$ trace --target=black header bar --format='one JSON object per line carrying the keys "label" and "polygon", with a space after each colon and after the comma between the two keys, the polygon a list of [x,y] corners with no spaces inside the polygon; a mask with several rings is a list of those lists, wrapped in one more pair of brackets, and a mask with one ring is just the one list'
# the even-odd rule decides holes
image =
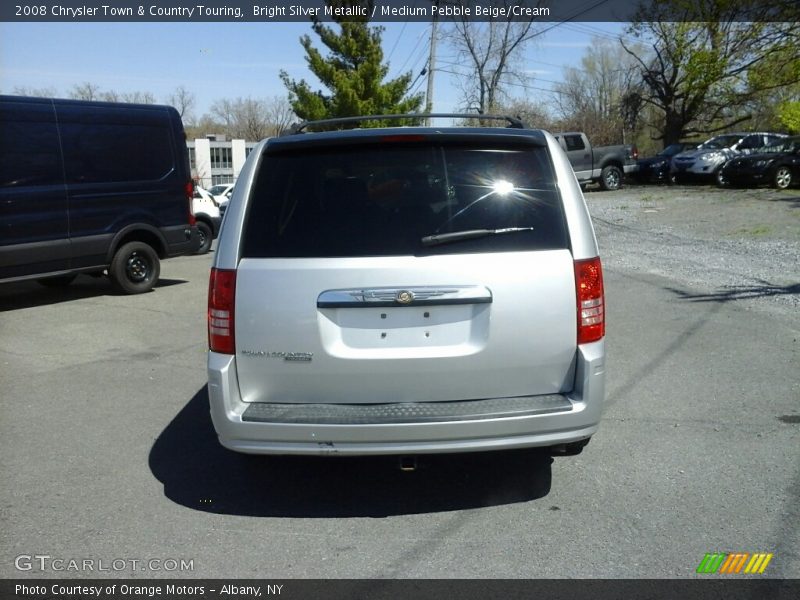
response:
{"label": "black header bar", "polygon": [[482,22],[521,21],[532,20],[545,23],[575,22],[627,22],[635,19],[638,10],[656,17],[650,19],[664,22],[723,20],[746,22],[755,21],[796,21],[800,12],[800,4],[795,0],[773,0],[768,4],[760,0],[735,0],[724,19],[705,10],[708,1],[653,0],[362,0],[328,3],[323,0],[228,0],[208,2],[201,0],[32,0],[13,0],[0,3],[0,22],[235,22],[260,23],[283,22],[308,22],[313,18],[326,22],[337,20],[368,20],[372,22],[430,22],[435,18],[443,22],[463,19]]}

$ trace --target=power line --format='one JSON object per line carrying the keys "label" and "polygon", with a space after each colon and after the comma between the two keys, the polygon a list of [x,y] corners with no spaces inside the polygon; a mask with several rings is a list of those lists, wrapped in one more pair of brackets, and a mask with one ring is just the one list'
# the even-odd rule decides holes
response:
{"label": "power line", "polygon": [[[423,35],[426,31],[426,29],[421,31],[417,37],[417,41],[414,47],[411,51],[403,64],[398,70],[402,73],[405,69],[405,68],[408,63],[416,53],[419,46],[423,39]],[[427,44],[425,49],[427,52]],[[414,62],[418,62],[419,58],[418,60]]]}
{"label": "power line", "polygon": [[[402,38],[409,21],[405,21],[397,38],[386,60],[387,63],[390,62],[392,56],[399,43]],[[416,8],[417,0],[414,0],[413,5],[412,3],[412,8]]]}

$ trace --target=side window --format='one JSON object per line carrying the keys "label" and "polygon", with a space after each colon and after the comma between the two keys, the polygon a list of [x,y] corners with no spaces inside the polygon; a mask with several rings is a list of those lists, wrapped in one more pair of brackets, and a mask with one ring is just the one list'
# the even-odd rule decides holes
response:
{"label": "side window", "polygon": [[0,113],[0,187],[16,187],[38,185],[49,185],[63,183],[63,171],[60,158],[57,130],[51,108],[41,114],[30,114],[8,110],[3,107]]}
{"label": "side window", "polygon": [[161,124],[151,117],[143,120],[126,117],[123,111],[115,110],[106,115],[100,112],[90,116],[78,115],[74,118],[68,118],[61,125],[61,130],[67,183],[91,183],[133,181],[152,181],[162,179],[174,169],[171,134],[165,119]]}
{"label": "side window", "polygon": [[577,135],[566,135],[564,139],[565,139],[567,151],[574,151],[581,150],[585,149],[585,145],[581,136]]}
{"label": "side window", "polygon": [[763,145],[762,136],[760,135],[751,135],[744,138],[739,144],[738,149],[742,151],[750,151]]}

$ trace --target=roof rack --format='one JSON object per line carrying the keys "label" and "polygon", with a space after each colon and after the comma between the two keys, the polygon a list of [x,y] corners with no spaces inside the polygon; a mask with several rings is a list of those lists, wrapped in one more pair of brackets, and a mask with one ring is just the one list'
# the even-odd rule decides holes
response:
{"label": "roof rack", "polygon": [[318,120],[300,122],[293,125],[286,131],[285,135],[299,134],[308,128],[320,125],[336,125],[352,123],[358,123],[363,121],[415,119],[448,118],[457,118],[487,120],[499,120],[508,122],[508,128],[526,129],[525,123],[519,118],[507,115],[466,113],[409,113],[407,114],[373,115],[348,117]]}

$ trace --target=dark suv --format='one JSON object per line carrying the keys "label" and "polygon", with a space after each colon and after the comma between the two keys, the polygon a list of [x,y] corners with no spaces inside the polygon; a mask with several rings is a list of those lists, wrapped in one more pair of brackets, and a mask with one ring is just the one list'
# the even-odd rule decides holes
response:
{"label": "dark suv", "polygon": [[0,96],[0,282],[37,278],[48,284],[67,284],[80,272],[96,274],[107,272],[116,289],[125,293],[139,293],[151,290],[160,276],[160,259],[195,252],[200,242],[192,212],[192,186],[184,130],[178,113],[173,107],[22,97]]}

